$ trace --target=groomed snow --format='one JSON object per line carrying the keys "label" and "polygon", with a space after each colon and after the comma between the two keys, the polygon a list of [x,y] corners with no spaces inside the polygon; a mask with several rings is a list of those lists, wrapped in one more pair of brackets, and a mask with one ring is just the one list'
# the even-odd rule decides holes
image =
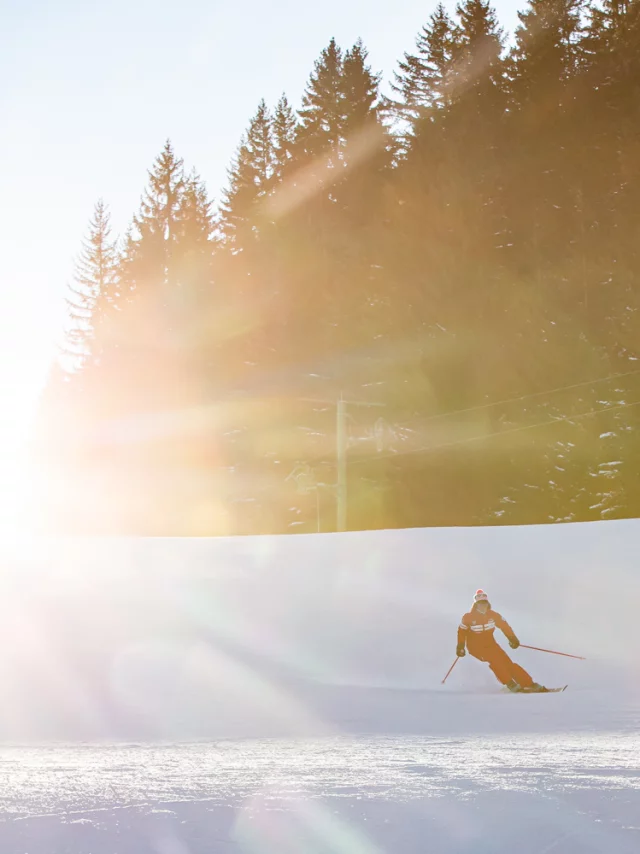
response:
{"label": "groomed snow", "polygon": [[[636,611],[640,600],[639,521],[529,528],[423,530],[236,540],[97,540],[41,542],[5,557],[0,606],[2,700],[0,704],[0,851],[4,854],[109,854],[195,854],[232,851],[253,854],[377,854],[522,852],[526,854],[625,854],[640,851],[640,700]],[[522,642],[587,656],[584,662],[521,649],[512,654],[542,683],[571,685],[563,695],[503,696],[488,668],[467,657],[458,663],[445,687],[440,682],[454,659],[456,626],[479,585],[489,592],[493,606],[511,622]]]}

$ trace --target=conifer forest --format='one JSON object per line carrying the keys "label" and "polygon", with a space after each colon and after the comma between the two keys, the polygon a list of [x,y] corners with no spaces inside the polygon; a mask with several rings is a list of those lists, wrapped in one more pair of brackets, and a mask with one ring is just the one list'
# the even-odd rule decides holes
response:
{"label": "conifer forest", "polygon": [[72,535],[222,536],[432,526],[520,525],[640,516],[640,0],[523,0],[518,30],[507,34],[488,0],[462,0],[453,14],[438,6],[386,81],[374,69],[363,42],[341,46],[333,39],[313,62],[302,102],[258,103],[229,167],[227,186],[214,200],[192,163],[186,165],[170,141],[158,140],[159,155],[141,181],[141,203],[124,235],[112,233],[108,199],[96,201],[68,292],[68,331],[40,401],[33,447],[49,484],[37,497],[45,528]]}

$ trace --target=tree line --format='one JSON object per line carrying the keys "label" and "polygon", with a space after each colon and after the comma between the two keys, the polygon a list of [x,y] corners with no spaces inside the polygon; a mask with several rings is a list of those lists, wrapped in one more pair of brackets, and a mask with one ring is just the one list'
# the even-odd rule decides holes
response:
{"label": "tree line", "polygon": [[[41,495],[42,518],[65,532],[199,535],[335,530],[337,457],[346,459],[348,528],[569,522],[640,515],[640,298],[640,0],[530,0],[509,40],[488,0],[462,0],[452,16],[439,4],[399,63],[385,94],[361,41],[344,51],[333,39],[314,63],[301,104],[260,102],[236,151],[224,193],[215,206],[199,174],[188,169],[168,141],[150,170],[141,203],[125,236],[112,238],[107,205],[97,202],[69,293],[69,330],[41,401],[35,445],[49,486]],[[335,417],[339,398],[348,401],[340,430]]]}

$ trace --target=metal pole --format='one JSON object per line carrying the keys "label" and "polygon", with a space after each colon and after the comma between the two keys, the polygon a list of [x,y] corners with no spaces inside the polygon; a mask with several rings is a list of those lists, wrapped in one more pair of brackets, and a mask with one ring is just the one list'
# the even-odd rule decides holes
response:
{"label": "metal pole", "polygon": [[337,419],[336,430],[337,452],[337,531],[342,532],[347,531],[347,444],[346,403],[341,397],[337,402]]}
{"label": "metal pole", "polygon": [[[336,443],[337,477],[336,492],[337,496],[336,509],[336,529],[340,531],[347,531],[347,405],[370,407],[383,407],[387,405],[379,402],[366,402],[355,400],[344,400],[342,394],[336,402]],[[297,398],[300,400],[315,403],[334,404],[333,400],[317,398]]]}
{"label": "metal pole", "polygon": [[586,660],[584,657],[565,653],[547,649],[541,648],[536,647],[523,644],[520,644],[520,647],[537,651],[541,651],[547,653],[573,658],[581,660]]}
{"label": "metal pole", "polygon": [[456,657],[456,658],[445,676],[441,684],[444,684],[452,671],[458,662],[460,657]]}

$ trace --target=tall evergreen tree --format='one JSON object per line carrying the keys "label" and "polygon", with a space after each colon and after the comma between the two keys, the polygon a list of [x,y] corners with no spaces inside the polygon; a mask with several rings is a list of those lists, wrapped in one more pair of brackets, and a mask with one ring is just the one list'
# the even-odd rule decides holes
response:
{"label": "tall evergreen tree", "polygon": [[522,104],[532,100],[537,103],[550,97],[557,97],[564,89],[564,83],[575,74],[581,63],[581,23],[585,0],[530,0],[528,8],[518,14],[521,24],[515,35],[516,43],[512,54],[517,68],[514,89],[517,101]]}
{"label": "tall evergreen tree", "polygon": [[272,128],[273,128],[273,143],[274,175],[280,181],[293,161],[298,122],[295,113],[284,93],[278,102],[274,112]]}
{"label": "tall evergreen tree", "polygon": [[[590,6],[586,37],[583,43],[590,56],[590,65],[597,70],[597,85],[605,90],[605,94],[615,93],[615,97],[625,97],[629,101],[624,105],[630,107],[640,88],[640,57],[639,53],[640,41],[640,0],[603,0],[601,2]],[[636,112],[632,109],[629,117],[635,120]]]}
{"label": "tall evergreen tree", "polygon": [[585,46],[587,50],[597,61],[601,62],[614,50],[620,34],[626,27],[633,12],[634,0],[602,0],[588,7],[587,36],[585,40]]}
{"label": "tall evergreen tree", "polygon": [[184,190],[181,202],[179,223],[177,231],[177,241],[182,255],[198,253],[206,257],[210,256],[214,229],[212,207],[205,185],[198,173],[193,170],[184,180]]}
{"label": "tall evergreen tree", "polygon": [[148,185],[144,190],[139,211],[134,217],[133,225],[128,234],[123,257],[122,274],[130,290],[144,291],[149,288],[159,289],[169,287],[172,283],[172,264],[175,245],[180,233],[181,210],[185,186],[183,161],[175,155],[171,142],[167,142],[148,174]]}
{"label": "tall evergreen tree", "polygon": [[202,306],[202,294],[211,283],[211,240],[212,226],[210,208],[205,189],[197,175],[185,176],[183,160],[175,154],[169,141],[151,168],[139,210],[127,235],[120,267],[121,309],[109,327],[109,350],[105,355],[105,377],[108,373],[115,408],[122,406],[128,397],[153,407],[177,393],[177,386],[167,379],[164,385],[151,376],[148,365],[175,362],[174,353],[179,349],[184,353],[197,347],[198,342],[190,339],[189,312]]}
{"label": "tall evergreen tree", "polygon": [[347,139],[355,132],[363,128],[372,118],[376,118],[379,94],[380,75],[373,74],[367,63],[368,53],[361,40],[358,40],[351,49],[345,53],[343,64],[342,77],[343,115],[341,125],[342,136]]}
{"label": "tall evergreen tree", "polygon": [[[221,225],[223,236],[237,250],[241,250],[257,232],[258,204],[269,194],[277,167],[273,122],[270,112],[264,100],[262,99],[239,148],[234,163],[229,173],[229,185],[224,195],[221,211]],[[287,144],[285,140],[280,140],[283,144]]]}
{"label": "tall evergreen tree", "polygon": [[339,146],[344,115],[343,66],[343,54],[333,37],[327,47],[323,50],[315,65],[304,94],[301,109],[299,110],[300,122],[298,137],[301,149],[307,157],[323,156]]}
{"label": "tall evergreen tree", "polygon": [[184,299],[194,299],[198,295],[204,296],[211,284],[214,241],[214,225],[211,202],[208,197],[206,187],[198,174],[193,170],[185,179],[176,238],[175,261],[176,265],[175,276],[176,282],[184,291]]}
{"label": "tall evergreen tree", "polygon": [[502,55],[505,34],[499,24],[495,11],[488,0],[465,0],[457,6],[458,23],[452,53],[454,68],[449,91],[453,99],[464,99],[469,103],[475,104],[475,111],[479,113],[483,109],[490,113],[495,106],[502,107],[501,95],[505,87],[505,71]]}
{"label": "tall evergreen tree", "polygon": [[[582,141],[583,157],[579,165],[586,206],[593,224],[590,231],[598,236],[596,241],[588,232],[588,255],[591,271],[589,314],[592,322],[596,322],[605,310],[609,319],[617,318],[616,322],[607,324],[618,353],[639,355],[635,343],[640,333],[640,323],[636,299],[635,271],[640,263],[640,252],[635,224],[635,212],[640,202],[640,174],[635,153],[640,124],[640,0],[604,0],[591,7],[584,44],[588,55],[588,72],[582,92],[582,126],[576,131]],[[573,125],[579,125],[574,116]]]}
{"label": "tall evergreen tree", "polygon": [[405,53],[404,58],[399,64],[399,71],[394,73],[394,81],[391,87],[396,97],[390,104],[396,115],[414,122],[428,111],[435,108],[440,110],[449,101],[447,92],[455,39],[455,31],[453,23],[443,4],[439,3],[427,24],[423,26],[416,39],[416,50],[414,54]]}
{"label": "tall evergreen tree", "polygon": [[344,54],[333,38],[317,60],[307,86],[300,111],[300,124],[298,132],[298,151],[304,151],[306,156],[321,156],[339,152],[344,149],[347,139],[377,117],[380,77],[372,72],[367,63],[367,51],[360,39]]}
{"label": "tall evergreen tree", "polygon": [[97,356],[97,346],[96,337],[103,313],[115,307],[117,299],[117,256],[116,245],[111,236],[110,215],[104,202],[101,198],[95,206],[87,237],[84,241],[82,251],[76,263],[74,284],[70,289],[72,296],[67,301],[70,325],[66,337],[66,354],[71,360],[71,369],[79,369],[90,359]]}
{"label": "tall evergreen tree", "polygon": [[[590,226],[586,188],[583,181],[582,152],[588,145],[585,129],[576,112],[578,76],[582,63],[581,18],[584,0],[530,0],[527,9],[519,14],[521,25],[516,32],[512,56],[512,88],[513,101],[510,125],[512,146],[519,154],[515,159],[516,169],[511,186],[514,195],[508,201],[513,244],[518,247],[522,266],[540,289],[571,264],[585,271],[585,244]],[[517,196],[524,192],[531,203],[525,208]],[[556,300],[552,285],[549,289],[549,309]],[[551,309],[553,315],[560,306]]]}

